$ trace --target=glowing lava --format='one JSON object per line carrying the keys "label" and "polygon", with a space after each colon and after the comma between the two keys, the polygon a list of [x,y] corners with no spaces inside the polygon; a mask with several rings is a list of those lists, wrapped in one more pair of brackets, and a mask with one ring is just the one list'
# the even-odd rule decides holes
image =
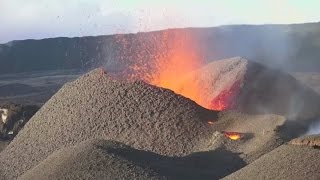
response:
{"label": "glowing lava", "polygon": [[[185,32],[180,32],[176,31],[168,37],[168,33],[163,35],[163,39],[168,40],[168,49],[165,56],[156,56],[160,57],[155,60],[154,66],[156,67],[151,76],[152,78],[150,83],[156,86],[165,88],[173,90],[176,93],[182,95],[191,99],[203,106],[206,106],[200,100],[201,88],[189,78],[186,77],[189,73],[201,67],[202,65],[202,59],[198,55],[196,44],[189,34]],[[157,54],[165,52],[159,48]]]}
{"label": "glowing lava", "polygon": [[189,30],[168,30],[163,32],[147,34],[138,34],[134,37],[129,35],[117,35],[115,41],[115,47],[120,50],[117,55],[119,62],[126,62],[122,64],[129,64],[129,68],[124,71],[125,78],[129,80],[143,80],[153,85],[160,87],[169,89],[177,93],[194,101],[203,107],[213,110],[225,110],[232,109],[235,104],[234,100],[240,87],[240,83],[235,83],[230,88],[223,90],[216,96],[212,99],[208,99],[213,92],[209,92],[208,84],[203,84],[208,81],[197,81],[198,75],[193,73],[204,65],[204,59],[200,54],[199,47],[201,47],[194,38]]}
{"label": "glowing lava", "polygon": [[236,97],[238,94],[241,87],[241,83],[240,81],[236,81],[229,89],[223,91],[211,101],[211,104],[209,108],[213,110],[218,110],[220,111],[225,110],[229,110],[235,108],[236,104]]}
{"label": "glowing lava", "polygon": [[225,136],[226,137],[232,140],[237,140],[241,139],[241,133],[237,132],[223,132],[223,133]]}

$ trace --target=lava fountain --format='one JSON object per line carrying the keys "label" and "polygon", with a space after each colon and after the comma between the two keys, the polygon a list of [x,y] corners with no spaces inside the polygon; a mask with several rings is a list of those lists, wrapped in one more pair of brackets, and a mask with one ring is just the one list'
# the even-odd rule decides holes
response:
{"label": "lava fountain", "polygon": [[233,85],[230,89],[224,90],[214,97],[210,99],[206,95],[213,93],[205,86],[206,81],[202,82],[196,81],[198,75],[196,72],[205,64],[204,59],[201,55],[198,42],[189,30],[167,30],[156,33],[147,33],[137,34],[136,37],[123,35],[119,35],[116,40],[117,45],[122,49],[119,55],[121,61],[129,61],[129,67],[126,71],[130,75],[125,77],[128,79],[140,79],[159,87],[170,89],[176,93],[188,98],[205,108],[213,110],[227,110],[234,107],[234,97],[240,85]]}
{"label": "lava fountain", "polygon": [[[150,83],[156,86],[166,88],[172,90],[176,93],[184,96],[189,98],[193,100],[200,105],[207,106],[202,102],[200,98],[201,92],[201,88],[197,83],[193,83],[191,79],[186,77],[191,73],[203,65],[203,59],[199,57],[199,53],[197,51],[196,43],[187,32],[174,32],[171,36],[167,41],[169,45],[166,56],[157,56],[161,58],[155,59],[154,66],[155,68],[151,76],[152,77]],[[158,55],[164,52],[162,49],[158,49]],[[164,35],[164,39],[168,39],[168,35]],[[188,87],[184,86],[188,83]]]}

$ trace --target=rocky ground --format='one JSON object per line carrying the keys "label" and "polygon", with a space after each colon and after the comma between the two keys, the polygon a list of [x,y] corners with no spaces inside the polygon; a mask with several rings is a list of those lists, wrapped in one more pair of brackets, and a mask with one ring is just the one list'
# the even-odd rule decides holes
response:
{"label": "rocky ground", "polygon": [[23,104],[42,105],[66,83],[71,81],[77,78],[82,73],[77,71],[47,71],[45,72],[32,72],[26,73],[12,74],[0,75],[0,102],[9,102],[19,104]]}
{"label": "rocky ground", "polygon": [[240,179],[244,180],[249,179],[268,179],[287,180],[310,179],[319,179],[320,175],[320,171],[318,167],[320,159],[320,150],[316,148],[305,146],[287,145],[287,144],[279,147],[238,171],[222,179]]}
{"label": "rocky ground", "polygon": [[[320,179],[320,174],[318,168],[319,157],[318,136],[311,136],[290,140],[298,136],[296,129],[306,132],[310,121],[289,121],[285,114],[274,113],[270,111],[263,113],[238,112],[237,110],[220,112],[206,109],[200,106],[191,100],[166,89],[153,86],[141,81],[116,80],[106,74],[100,69],[96,69],[72,82],[64,85],[29,121],[14,139],[0,154],[0,179],[144,179],[218,179],[222,178],[235,179]],[[269,79],[268,84],[262,87],[267,88],[262,91],[251,84],[247,71],[251,68],[250,73],[258,77],[254,70],[256,66],[243,59],[231,59],[216,63],[220,65],[220,76],[213,75],[209,77],[216,77],[214,83],[221,82],[219,87],[224,87],[228,90],[228,82],[236,82],[237,78],[243,80],[243,87],[249,92],[255,92],[256,97],[252,99],[257,101],[259,97],[274,95],[281,97],[281,93],[287,93],[289,97],[298,94],[301,99],[307,102],[309,98],[313,99],[312,103],[304,105],[310,106],[317,102],[317,94],[285,73],[269,70],[262,72],[274,72],[258,79]],[[238,140],[232,140],[225,136],[225,132],[238,132],[242,137]],[[282,84],[273,86],[276,75],[280,75]],[[284,98],[268,102],[280,102],[285,105],[291,102],[282,102],[289,98]],[[205,68],[209,74],[214,66],[212,64]],[[230,81],[222,81],[227,74]],[[317,111],[307,114],[317,116]],[[280,92],[283,88],[287,92]],[[262,83],[255,80],[258,85]],[[245,97],[250,98],[248,93]]]}

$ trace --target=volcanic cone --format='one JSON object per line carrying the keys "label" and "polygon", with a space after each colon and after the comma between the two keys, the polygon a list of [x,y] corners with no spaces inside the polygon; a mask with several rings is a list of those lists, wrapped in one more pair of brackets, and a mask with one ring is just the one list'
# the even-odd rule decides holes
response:
{"label": "volcanic cone", "polygon": [[139,81],[133,82],[122,82],[113,80],[97,69],[81,77],[75,81],[66,85],[56,94],[32,117],[30,121],[3,152],[0,155],[0,164],[1,174],[8,179],[13,179],[36,165],[56,150],[62,147],[69,146],[93,138],[115,140],[138,149],[142,149],[165,155],[175,156],[178,155],[186,155],[193,152],[202,151],[203,147],[212,136],[214,126],[208,126],[207,121],[217,119],[217,112],[206,110],[187,98],[177,95],[169,90],[155,87]]}

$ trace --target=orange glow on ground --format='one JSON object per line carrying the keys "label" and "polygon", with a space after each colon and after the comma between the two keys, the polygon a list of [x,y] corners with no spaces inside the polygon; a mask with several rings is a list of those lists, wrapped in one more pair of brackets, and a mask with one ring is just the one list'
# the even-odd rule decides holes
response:
{"label": "orange glow on ground", "polygon": [[226,137],[232,140],[237,140],[241,139],[241,133],[235,132],[223,132],[223,133],[225,136]]}

